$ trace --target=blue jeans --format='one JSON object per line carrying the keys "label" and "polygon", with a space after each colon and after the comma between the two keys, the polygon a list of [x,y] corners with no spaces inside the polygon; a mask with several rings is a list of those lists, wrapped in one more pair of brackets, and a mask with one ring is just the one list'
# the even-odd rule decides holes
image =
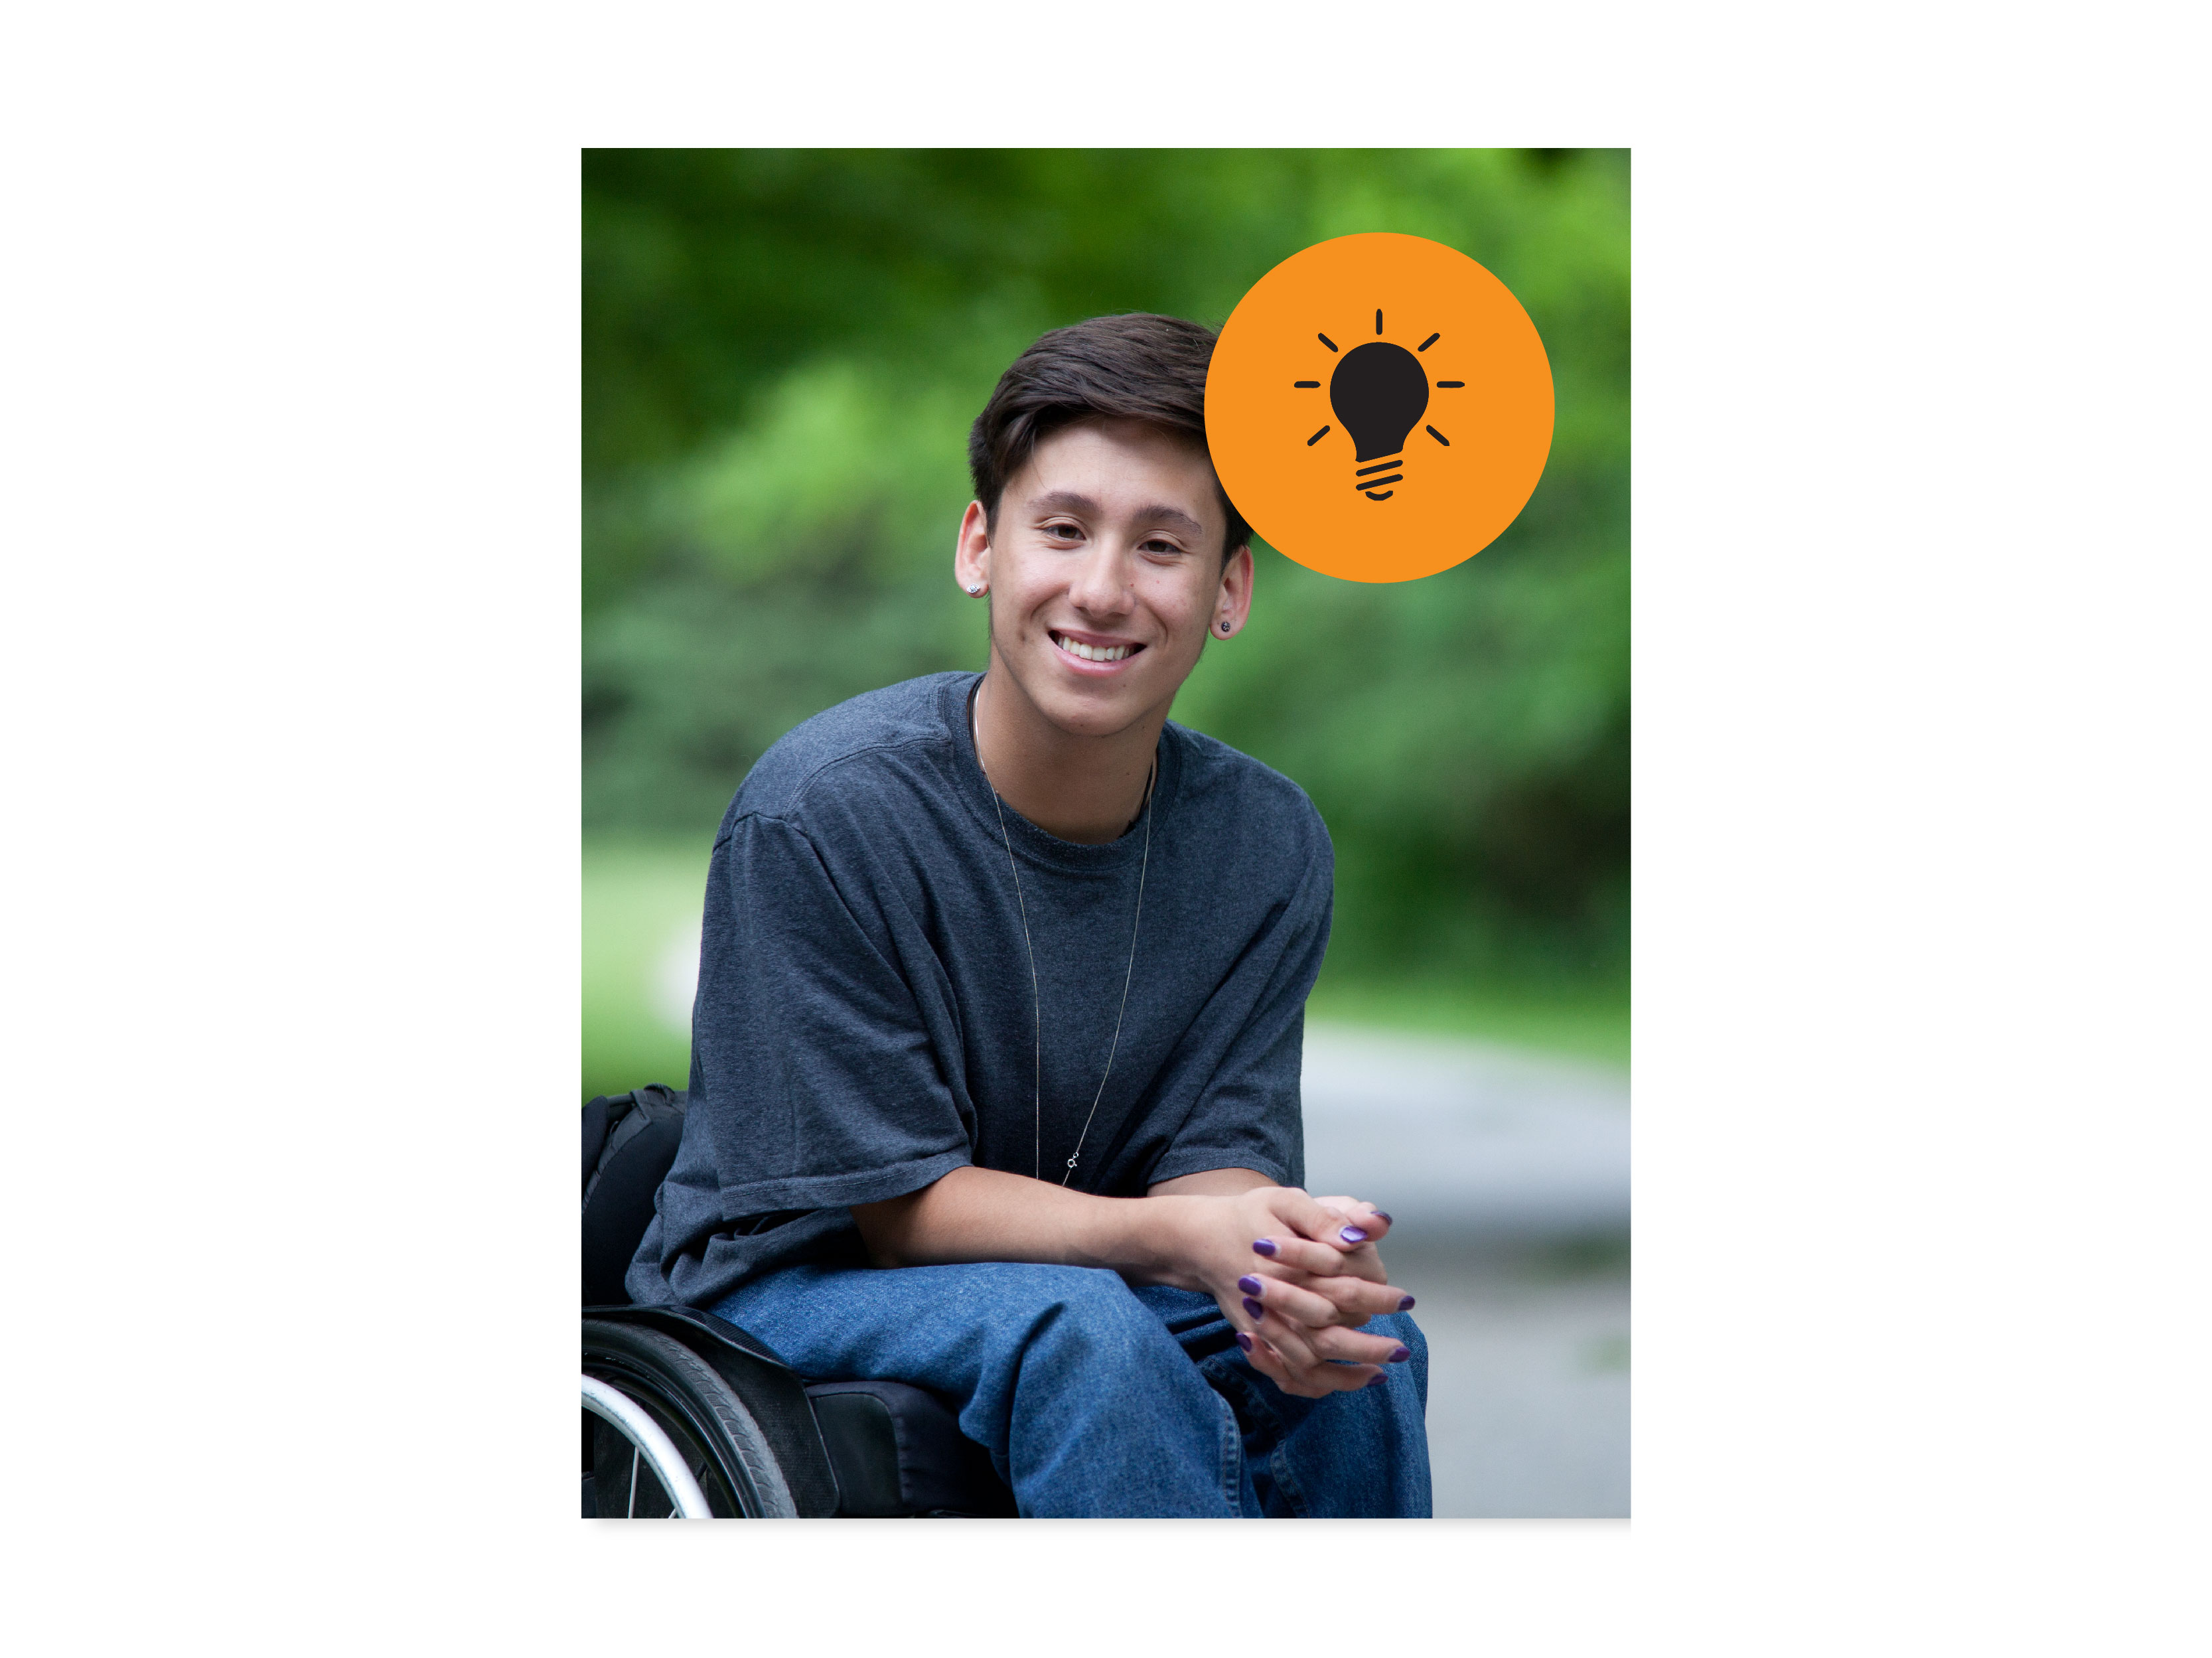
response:
{"label": "blue jeans", "polygon": [[811,1379],[898,1379],[958,1399],[961,1430],[985,1448],[1025,1516],[1428,1517],[1432,1505],[1425,1424],[1427,1348],[1419,1328],[1402,1313],[1371,1318],[1365,1331],[1395,1337],[1413,1351],[1411,1361],[1384,1367],[1385,1384],[1310,1400],[1286,1395],[1252,1367],[1234,1344],[1232,1327],[1208,1296],[1163,1286],[1131,1287],[1110,1270],[1015,1263],[984,1263],[875,1270],[798,1266],[741,1287],[712,1310],[765,1341]]}

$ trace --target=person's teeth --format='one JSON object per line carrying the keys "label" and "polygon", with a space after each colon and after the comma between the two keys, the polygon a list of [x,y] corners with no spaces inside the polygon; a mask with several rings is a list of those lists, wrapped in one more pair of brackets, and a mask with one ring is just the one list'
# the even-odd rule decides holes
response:
{"label": "person's teeth", "polygon": [[1128,645],[1107,647],[1091,647],[1083,642],[1061,637],[1059,641],[1064,649],[1083,659],[1093,661],[1115,661],[1125,659],[1131,648]]}

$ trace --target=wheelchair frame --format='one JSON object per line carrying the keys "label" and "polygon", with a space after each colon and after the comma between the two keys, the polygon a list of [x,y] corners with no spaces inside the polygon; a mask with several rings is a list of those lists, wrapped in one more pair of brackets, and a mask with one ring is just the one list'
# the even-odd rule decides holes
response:
{"label": "wheelchair frame", "polygon": [[1015,1503],[981,1448],[962,1436],[950,1402],[896,1381],[806,1382],[763,1342],[713,1315],[685,1306],[589,1304],[622,1293],[621,1277],[652,1219],[653,1194],[675,1157],[684,1096],[658,1086],[586,1106],[584,1127],[582,1391],[583,1502],[585,1517],[885,1517],[917,1515],[1012,1515]]}

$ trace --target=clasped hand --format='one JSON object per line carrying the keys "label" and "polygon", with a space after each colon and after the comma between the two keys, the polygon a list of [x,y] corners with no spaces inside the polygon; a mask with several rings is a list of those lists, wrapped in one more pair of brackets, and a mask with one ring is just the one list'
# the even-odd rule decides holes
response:
{"label": "clasped hand", "polygon": [[1233,1325],[1252,1364],[1287,1393],[1312,1399],[1379,1382],[1383,1364],[1410,1358],[1410,1351],[1392,1337],[1363,1333],[1359,1327],[1375,1315],[1410,1309],[1414,1299],[1388,1283],[1376,1243],[1389,1231],[1390,1218],[1370,1204],[1344,1197],[1314,1198],[1296,1187],[1265,1187],[1204,1200],[1218,1206],[1202,1229],[1199,1277]]}

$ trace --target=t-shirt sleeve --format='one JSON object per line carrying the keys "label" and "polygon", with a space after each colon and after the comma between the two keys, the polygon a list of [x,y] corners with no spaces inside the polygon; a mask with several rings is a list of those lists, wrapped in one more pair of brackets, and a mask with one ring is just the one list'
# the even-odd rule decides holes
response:
{"label": "t-shirt sleeve", "polygon": [[1150,1184],[1218,1168],[1253,1169],[1283,1185],[1303,1186],[1304,1179],[1300,1090],[1304,1006],[1325,955],[1333,909],[1333,853],[1316,816],[1313,821],[1316,843],[1288,896],[1244,955],[1225,994],[1234,1023],[1218,1060],[1191,1111],[1147,1177]]}
{"label": "t-shirt sleeve", "polygon": [[839,882],[815,843],[800,828],[775,817],[742,816],[715,850],[703,913],[690,1109],[712,1156],[722,1224],[757,1215],[878,1201],[918,1189],[970,1159],[970,1138],[946,1084],[912,990],[891,955],[888,932],[871,920],[865,881]]}

